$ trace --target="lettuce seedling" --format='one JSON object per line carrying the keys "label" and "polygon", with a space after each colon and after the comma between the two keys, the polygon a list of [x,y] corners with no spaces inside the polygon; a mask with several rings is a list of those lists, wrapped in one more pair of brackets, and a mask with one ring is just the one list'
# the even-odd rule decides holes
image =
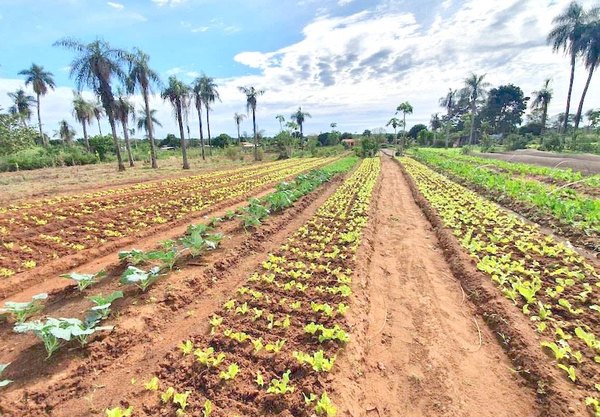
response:
{"label": "lettuce seedling", "polygon": [[77,284],[79,291],[83,291],[88,287],[95,283],[100,279],[106,276],[106,272],[103,270],[95,274],[83,274],[75,272],[70,273],[61,275],[61,277],[74,280]]}
{"label": "lettuce seedling", "polygon": [[257,375],[255,379],[255,383],[256,382],[258,386],[263,387],[265,383],[261,372],[259,371],[257,371]]}
{"label": "lettuce seedling", "polygon": [[48,294],[44,293],[41,293],[33,296],[31,302],[18,302],[6,301],[3,309],[0,309],[0,315],[6,315],[10,314],[13,315],[17,323],[23,323],[25,320],[43,309],[44,305],[44,300],[48,299]]}
{"label": "lettuce seedling", "polygon": [[152,391],[157,391],[159,388],[159,381],[158,377],[155,376],[151,378],[151,380],[144,384],[144,388],[147,390]]}
{"label": "lettuce seedling", "polygon": [[204,404],[203,406],[203,410],[202,411],[203,417],[210,417],[212,413],[212,403],[211,401],[207,399]]}
{"label": "lettuce seedling", "polygon": [[179,406],[179,410],[184,411],[187,406],[187,400],[191,392],[187,391],[183,393],[174,393],[173,398],[173,403]]}
{"label": "lettuce seedling", "polygon": [[187,355],[191,353],[192,353],[193,349],[194,346],[192,341],[190,340],[186,340],[188,341],[182,342],[179,346],[179,348],[183,354],[183,355]]}
{"label": "lettuce seedling", "polygon": [[135,267],[129,266],[122,275],[120,282],[123,284],[134,284],[144,292],[146,291],[146,289],[160,278],[160,267],[154,267],[148,271],[145,271]]}
{"label": "lettuce seedling", "polygon": [[105,413],[107,417],[131,417],[133,413],[133,407],[131,406],[124,410],[119,407],[118,407],[111,409],[107,409],[106,408]]}
{"label": "lettuce seedling", "polygon": [[321,397],[315,406],[315,412],[319,415],[324,415],[327,417],[334,417],[337,412],[337,408],[333,404],[329,398],[326,392],[323,393]]}
{"label": "lettuce seedling", "polygon": [[221,371],[219,375],[221,379],[226,380],[224,381],[232,380],[236,377],[239,372],[239,366],[235,363],[233,363],[228,366],[227,371]]}
{"label": "lettuce seedling", "polygon": [[[8,385],[14,381],[10,380],[0,380],[0,388],[4,387]],[[8,364],[0,364],[0,376],[6,368],[7,368],[10,363],[6,363]]]}
{"label": "lettuce seedling", "polygon": [[300,364],[306,363],[310,364],[315,371],[320,372],[329,372],[332,368],[336,359],[336,356],[332,356],[332,357],[328,359],[324,356],[324,350],[320,350],[311,355],[301,352],[293,352],[293,357],[297,359]]}
{"label": "lettuce seedling", "polygon": [[291,372],[292,371],[288,370],[283,374],[281,379],[273,378],[266,392],[278,395],[283,395],[287,393],[291,393],[295,391],[295,387],[289,385]]}

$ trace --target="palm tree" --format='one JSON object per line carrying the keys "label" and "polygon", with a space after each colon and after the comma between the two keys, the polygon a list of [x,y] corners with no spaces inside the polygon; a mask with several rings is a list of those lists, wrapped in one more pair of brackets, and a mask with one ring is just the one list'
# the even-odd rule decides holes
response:
{"label": "palm tree", "polygon": [[477,111],[477,102],[482,99],[483,99],[486,93],[486,89],[490,84],[484,81],[486,74],[480,75],[473,73],[465,80],[465,93],[468,97],[471,111],[471,122],[469,138],[469,145],[472,145],[475,125],[475,119]]}
{"label": "palm tree", "polygon": [[130,168],[134,166],[134,162],[132,154],[131,149],[129,134],[129,128],[128,123],[131,116],[135,117],[135,110],[134,105],[127,99],[129,98],[123,96],[121,91],[119,91],[119,94],[115,101],[114,106],[114,113],[115,119],[119,121],[122,125],[124,138],[128,155],[129,164]]}
{"label": "palm tree", "polygon": [[104,110],[101,103],[97,102],[93,104],[94,106],[93,110],[94,114],[95,119],[96,118],[99,131],[99,135],[102,136],[102,132],[101,127],[100,120],[105,114]]}
{"label": "palm tree", "polygon": [[233,117],[237,127],[238,142],[238,146],[241,142],[240,129],[240,125],[242,121],[246,118],[246,115],[244,114],[239,114],[236,112]]}
{"label": "palm tree", "polygon": [[295,120],[299,127],[300,131],[300,136],[301,142],[303,139],[303,125],[306,117],[311,118],[312,116],[307,112],[303,112],[300,106],[297,111],[290,116],[293,120]]}
{"label": "palm tree", "polygon": [[197,77],[192,85],[192,89],[191,93],[193,97],[194,103],[196,108],[199,121],[199,128],[201,148],[201,155],[203,160],[205,160],[204,139],[203,135],[202,118],[202,109],[203,101],[202,97],[203,85],[201,81],[201,77]]}
{"label": "palm tree", "polygon": [[125,82],[126,76],[122,68],[128,56],[125,51],[113,48],[105,41],[99,40],[86,44],[74,39],[63,39],[55,43],[56,46],[61,46],[74,51],[78,54],[71,64],[70,76],[75,78],[76,84],[79,91],[85,86],[90,87],[99,96],[110,125],[117,158],[119,171],[125,170],[119,147],[114,114],[114,97],[111,85],[114,76]]}
{"label": "palm tree", "polygon": [[598,126],[600,119],[600,109],[589,109],[586,113],[585,115],[588,120],[589,129],[590,128],[594,128]]}
{"label": "palm tree", "polygon": [[[145,109],[139,111],[137,117],[137,129],[145,129],[147,137],[149,134],[149,124],[156,125],[162,127],[162,125],[155,116],[158,110],[151,109],[149,113],[150,114],[150,118],[147,117],[147,113]],[[151,122],[148,121],[151,119]]]}
{"label": "palm tree", "polygon": [[31,107],[35,103],[35,99],[33,96],[26,94],[23,89],[19,89],[14,92],[8,93],[8,95],[12,100],[14,104],[7,110],[12,114],[18,116],[21,120],[23,127],[27,127],[27,121],[30,120],[32,114]]}
{"label": "palm tree", "polygon": [[279,121],[280,127],[280,132],[284,131],[283,130],[283,122],[285,121],[285,117],[283,115],[279,114],[274,118]]}
{"label": "palm tree", "polygon": [[337,123],[336,122],[332,122],[331,124],[330,122],[330,126],[332,129],[333,130],[337,127]]}
{"label": "palm tree", "polygon": [[541,135],[545,132],[547,122],[548,108],[549,104],[552,99],[553,95],[553,90],[549,87],[551,80],[546,78],[544,85],[542,89],[538,91],[534,91],[533,94],[534,98],[531,105],[532,109],[541,109],[542,113],[541,128]]}
{"label": "palm tree", "polygon": [[178,80],[175,76],[171,76],[168,81],[168,85],[162,92],[161,97],[165,100],[169,101],[173,108],[175,116],[179,126],[183,163],[183,169],[190,169],[187,154],[184,131],[183,124],[184,112],[188,110],[188,105],[190,92],[190,88],[182,82]]}
{"label": "palm tree", "polygon": [[266,91],[263,89],[256,90],[254,86],[248,87],[237,87],[241,92],[246,95],[246,100],[247,112],[252,111],[253,128],[254,142],[254,156],[256,161],[258,161],[258,140],[256,122],[256,117],[257,97],[263,95]]}
{"label": "palm tree", "polygon": [[73,108],[73,115],[77,121],[81,123],[83,128],[83,132],[85,144],[88,151],[90,150],[89,138],[88,136],[87,127],[90,123],[94,115],[95,103],[87,101],[82,97],[80,93],[74,91]]}
{"label": "palm tree", "polygon": [[204,74],[196,80],[195,86],[198,87],[198,92],[201,101],[205,108],[206,112],[206,120],[209,150],[209,154],[212,155],[210,126],[209,113],[211,109],[211,105],[217,100],[221,101],[220,96],[217,89],[218,85],[215,83],[214,78],[206,76]]}
{"label": "palm tree", "polygon": [[405,145],[406,135],[406,115],[408,114],[412,114],[413,112],[413,108],[411,104],[407,101],[402,103],[398,106],[396,110],[396,114],[397,114],[402,111],[403,117],[402,125],[403,129],[403,136],[401,141],[400,152],[401,153],[402,153]]}
{"label": "palm tree", "polygon": [[25,82],[25,86],[32,85],[34,91],[37,97],[36,101],[37,105],[38,126],[42,142],[44,146],[48,146],[47,140],[42,131],[42,126],[40,108],[40,97],[46,95],[49,88],[54,90],[55,84],[52,73],[44,70],[43,66],[39,66],[34,63],[30,68],[19,72],[18,74],[26,76]]}
{"label": "palm tree", "polygon": [[154,141],[154,129],[153,127],[154,121],[149,103],[149,97],[152,92],[152,86],[160,88],[161,84],[159,75],[149,67],[150,56],[135,47],[133,54],[129,55],[129,71],[127,83],[128,94],[133,94],[137,90],[141,92],[144,100],[145,123],[143,125],[146,131],[150,145],[151,155],[151,164],[152,168],[158,168],[155,144]]}
{"label": "palm tree", "polygon": [[437,134],[438,130],[442,127],[442,123],[439,116],[439,113],[433,113],[430,120],[430,125],[432,130],[434,134],[434,144],[437,140]]}
{"label": "palm tree", "polygon": [[[565,114],[569,114],[575,71],[576,59],[582,50],[582,37],[584,30],[584,22],[586,18],[586,13],[582,6],[573,0],[562,13],[553,19],[554,27],[549,34],[546,41],[551,44],[555,52],[562,50],[564,53],[569,55],[571,68],[570,79]],[[567,129],[568,118],[564,118],[562,129],[563,134]]]}
{"label": "palm tree", "polygon": [[448,93],[444,97],[440,98],[440,106],[446,109],[447,112],[446,117],[446,123],[445,127],[446,133],[445,142],[445,146],[447,149],[449,145],[450,131],[451,121],[452,115],[452,111],[455,104],[454,100],[457,93],[457,91],[450,88]]}
{"label": "palm tree", "polygon": [[575,132],[577,130],[581,119],[585,98],[593,75],[595,70],[600,63],[600,8],[595,8],[587,13],[587,22],[584,27],[582,38],[582,51],[585,65],[588,70],[588,77],[583,91],[575,118],[574,125]]}
{"label": "palm tree", "polygon": [[394,130],[394,141],[397,141],[397,129],[399,126],[403,126],[403,121],[395,117],[394,117],[390,119],[386,125],[387,126],[392,126]]}
{"label": "palm tree", "polygon": [[70,126],[66,120],[63,120],[59,122],[59,129],[57,133],[61,140],[69,146],[72,146],[73,142],[73,138],[74,138],[76,133],[75,133],[74,129]]}

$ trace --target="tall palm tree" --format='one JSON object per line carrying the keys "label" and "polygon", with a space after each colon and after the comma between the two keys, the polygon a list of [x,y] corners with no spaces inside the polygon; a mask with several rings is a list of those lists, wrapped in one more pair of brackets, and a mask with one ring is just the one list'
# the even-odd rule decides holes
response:
{"label": "tall palm tree", "polygon": [[135,117],[135,107],[119,90],[119,94],[115,101],[114,106],[114,113],[115,119],[119,121],[122,125],[124,138],[130,167],[134,167],[134,162],[132,154],[130,141],[129,134],[129,125],[128,125],[130,117]]}
{"label": "tall palm tree", "polygon": [[146,124],[143,125],[146,131],[150,145],[151,155],[151,164],[152,168],[158,168],[155,143],[154,142],[154,133],[152,111],[150,108],[149,99],[153,86],[160,88],[161,84],[159,75],[149,67],[150,56],[135,47],[133,54],[129,55],[129,72],[127,82],[128,93],[132,94],[137,90],[141,92],[144,100],[144,108]]}
{"label": "tall palm tree", "polygon": [[47,140],[43,133],[42,128],[40,105],[40,97],[46,95],[49,88],[54,90],[55,84],[52,73],[44,70],[44,68],[33,63],[30,68],[19,72],[19,75],[23,75],[26,76],[25,82],[25,86],[32,85],[34,93],[36,94],[38,125],[41,139],[44,146],[48,145]]}
{"label": "tall palm tree", "polygon": [[433,113],[430,120],[430,125],[432,130],[434,134],[434,144],[437,140],[437,134],[438,130],[442,127],[442,123],[439,116],[439,113]]}
{"label": "tall palm tree", "polygon": [[217,91],[218,86],[215,82],[214,78],[203,75],[197,79],[197,84],[199,88],[199,92],[201,101],[205,108],[206,112],[206,119],[208,142],[209,150],[209,154],[212,155],[210,126],[209,113],[211,109],[212,104],[217,100],[221,101],[220,96],[218,90]]}
{"label": "tall palm tree", "polygon": [[394,130],[394,141],[398,140],[397,139],[397,129],[398,127],[403,125],[403,121],[395,117],[394,117],[390,119],[386,125],[387,126],[392,126],[392,127]]}
{"label": "tall palm tree", "polygon": [[285,117],[283,115],[279,114],[275,117],[279,122],[280,126],[280,130],[282,133],[283,129],[283,122],[285,121]]}
{"label": "tall palm tree", "polygon": [[241,142],[240,129],[240,125],[242,121],[246,118],[246,115],[244,114],[239,114],[236,112],[233,117],[237,127],[238,142],[238,146]]}
{"label": "tall palm tree", "polygon": [[99,135],[102,136],[102,132],[101,127],[100,120],[105,114],[104,110],[101,103],[100,102],[96,102],[95,104],[94,102],[94,109],[93,107],[94,116],[96,119],[99,131]]}
{"label": "tall palm tree", "polygon": [[[570,57],[571,72],[565,113],[569,115],[575,71],[576,60],[582,49],[582,38],[586,13],[583,7],[575,1],[572,1],[562,13],[553,19],[554,26],[547,38],[547,42],[552,44],[553,51],[557,52],[561,50]],[[567,129],[568,118],[564,118],[562,129],[563,134]]]}
{"label": "tall palm tree", "polygon": [[[155,125],[162,127],[162,125],[156,117],[157,110],[151,109],[149,113],[151,118],[148,118],[146,109],[138,111],[137,119],[137,129],[144,129],[146,132],[146,134],[148,137],[150,128],[149,125],[151,123],[153,127]],[[151,122],[148,121],[151,119]]]}
{"label": "tall palm tree", "polygon": [[575,118],[574,125],[575,132],[577,130],[581,119],[585,98],[594,72],[600,63],[600,8],[594,8],[587,13],[587,21],[584,27],[582,38],[582,51],[585,65],[588,70],[588,77],[583,91]]}
{"label": "tall palm tree", "polygon": [[193,81],[191,92],[197,112],[199,123],[199,128],[201,148],[201,155],[203,160],[205,160],[205,155],[204,142],[202,120],[202,108],[203,104],[202,93],[203,89],[202,78],[198,77]]}
{"label": "tall palm tree", "polygon": [[490,84],[484,81],[486,74],[480,75],[473,73],[465,80],[465,92],[469,99],[469,103],[471,112],[471,124],[469,138],[469,145],[472,145],[475,125],[475,119],[477,111],[477,103],[485,97],[487,87]]}
{"label": "tall palm tree", "polygon": [[450,87],[448,92],[445,97],[440,98],[440,106],[446,109],[445,140],[445,147],[447,148],[449,147],[450,131],[451,121],[453,108],[455,104],[455,97],[458,92]]}
{"label": "tall palm tree", "polygon": [[73,51],[77,54],[76,58],[72,61],[71,66],[70,76],[74,77],[79,92],[85,86],[89,87],[99,96],[110,125],[117,158],[119,171],[125,170],[119,147],[114,114],[114,98],[111,83],[115,77],[125,82],[126,76],[122,68],[127,59],[127,53],[123,50],[112,48],[106,41],[98,40],[86,44],[74,39],[66,39],[57,41],[54,45],[64,47]]}
{"label": "tall palm tree", "polygon": [[405,145],[406,137],[406,115],[408,114],[412,114],[413,112],[413,108],[411,104],[407,101],[405,101],[398,106],[396,110],[397,115],[400,111],[403,115],[403,119],[402,123],[403,131],[403,136],[401,141],[400,152],[401,153],[402,153]]}
{"label": "tall palm tree", "polygon": [[184,129],[183,125],[184,113],[188,109],[188,105],[190,92],[190,88],[174,76],[169,77],[168,84],[161,94],[162,100],[168,100],[173,108],[175,116],[179,126],[183,163],[183,169],[190,169],[187,154],[185,139]]}
{"label": "tall palm tree", "polygon": [[90,150],[90,146],[87,128],[91,121],[94,116],[95,103],[87,101],[82,97],[80,93],[74,91],[73,106],[73,115],[77,121],[82,124],[85,145],[88,151]]}
{"label": "tall palm tree", "polygon": [[297,111],[291,115],[291,119],[295,120],[299,127],[300,131],[300,136],[301,142],[303,139],[303,125],[307,117],[309,118],[313,117],[307,112],[303,112],[300,106]]}
{"label": "tall palm tree", "polygon": [[76,134],[74,130],[68,123],[66,120],[63,120],[59,122],[59,129],[57,133],[60,138],[63,142],[69,146],[73,146],[73,140]]}
{"label": "tall palm tree", "polygon": [[265,93],[265,89],[257,89],[253,86],[249,87],[237,87],[241,92],[246,95],[246,102],[247,112],[252,111],[253,128],[254,142],[254,155],[256,162],[258,159],[258,140],[256,122],[256,118],[257,98]]}
{"label": "tall palm tree", "polygon": [[541,109],[542,113],[541,128],[541,135],[545,132],[547,122],[548,108],[549,104],[553,96],[553,92],[550,86],[551,79],[545,79],[544,85],[542,89],[538,91],[534,91],[533,94],[534,98],[531,105],[532,109]]}
{"label": "tall palm tree", "polygon": [[12,100],[14,104],[8,109],[9,113],[18,116],[21,120],[23,127],[27,127],[27,121],[31,119],[32,112],[30,107],[35,103],[35,99],[33,96],[29,95],[22,89],[18,89],[17,91],[13,92],[7,94]]}

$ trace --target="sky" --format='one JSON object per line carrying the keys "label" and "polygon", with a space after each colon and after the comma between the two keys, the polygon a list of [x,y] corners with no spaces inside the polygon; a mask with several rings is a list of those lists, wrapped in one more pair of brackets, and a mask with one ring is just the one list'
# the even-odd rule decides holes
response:
{"label": "sky", "polygon": [[[216,79],[222,101],[214,104],[211,114],[211,133],[237,135],[232,114],[245,112],[245,96],[237,90],[239,86],[254,86],[267,91],[258,99],[257,124],[268,136],[279,132],[278,113],[288,117],[300,106],[311,114],[304,126],[305,135],[329,131],[331,122],[337,123],[337,130],[354,132],[385,127],[400,102],[408,101],[414,106],[414,114],[407,117],[407,124],[428,123],[433,113],[443,112],[438,100],[451,88],[461,88],[469,73],[485,74],[492,86],[510,83],[520,86],[527,96],[542,87],[544,79],[551,78],[555,97],[550,107],[551,115],[563,111],[568,86],[569,60],[546,44],[546,36],[552,26],[552,19],[566,7],[569,0],[162,0],[0,0],[0,107],[6,110],[11,104],[7,93],[25,85],[18,72],[35,62],[54,74],[57,88],[41,99],[44,132],[52,135],[64,118],[80,133],[82,128],[72,117],[73,81],[68,77],[74,53],[51,45],[60,38],[71,37],[87,43],[101,37],[115,47],[130,50],[136,46],[151,56],[150,64],[165,82],[171,74],[190,84],[202,72]],[[150,101],[162,126],[156,129],[157,138],[178,132],[171,108],[156,92]],[[584,110],[600,107],[599,76],[592,80]],[[588,73],[579,62],[574,85],[574,101],[577,106]],[[199,136],[197,117],[193,111],[188,119],[193,138]],[[252,126],[247,118],[241,129],[251,134]],[[583,0],[584,7],[598,5],[598,1]],[[132,100],[140,110],[142,99],[136,96]],[[101,130],[109,132],[108,123],[104,119]],[[85,97],[92,98],[93,93],[84,91]]]}

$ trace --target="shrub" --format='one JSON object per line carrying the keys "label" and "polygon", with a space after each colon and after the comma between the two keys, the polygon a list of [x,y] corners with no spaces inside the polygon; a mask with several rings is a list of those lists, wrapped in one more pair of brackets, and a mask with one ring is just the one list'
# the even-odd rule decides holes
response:
{"label": "shrub", "polygon": [[524,135],[515,134],[511,134],[506,138],[505,143],[505,149],[511,151],[521,149],[526,149],[528,144],[533,140],[533,135],[529,133]]}
{"label": "shrub", "polygon": [[539,150],[550,151],[562,151],[564,148],[564,142],[562,138],[559,134],[555,133],[543,136]]}

